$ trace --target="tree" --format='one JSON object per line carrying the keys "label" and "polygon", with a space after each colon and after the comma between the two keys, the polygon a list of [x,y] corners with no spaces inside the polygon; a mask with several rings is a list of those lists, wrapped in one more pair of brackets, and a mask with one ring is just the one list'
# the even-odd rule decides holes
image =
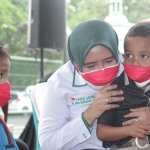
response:
{"label": "tree", "polygon": [[[67,14],[68,16],[67,21],[68,25],[72,30],[74,26],[83,21],[95,18],[104,20],[103,19],[108,15],[108,3],[106,3],[106,0],[71,0],[70,3],[67,4]],[[150,12],[149,7],[150,9],[150,1],[144,0],[123,0],[123,12],[126,16],[130,22],[136,23],[144,19],[149,18],[150,18],[149,12]]]}
{"label": "tree", "polygon": [[0,6],[0,28],[0,44],[4,46],[7,50],[8,49],[11,55],[21,55],[22,51],[26,49],[27,33],[27,26],[28,6],[28,1],[26,0],[0,0],[1,5]]}
{"label": "tree", "polygon": [[107,14],[107,2],[106,4],[105,0],[71,0],[69,4],[68,2],[67,9],[67,22],[70,28],[73,29],[73,27],[79,23],[87,20],[96,18],[99,19],[104,19]]}
{"label": "tree", "polygon": [[144,19],[150,18],[150,1],[146,0],[129,0],[131,1],[127,0],[123,0],[124,16],[125,14],[130,22],[136,23]]}
{"label": "tree", "polygon": [[[0,0],[1,5],[0,6],[0,44],[5,46],[4,47],[9,51],[11,55],[26,56],[32,56],[29,53],[27,46],[27,33],[28,11],[28,0]],[[67,23],[71,30],[75,27],[74,26],[81,22],[91,19],[97,18],[98,19],[102,19],[102,20],[107,16],[108,12],[108,3],[106,3],[106,0],[70,0],[70,4],[69,2],[66,7],[67,9]],[[123,0],[123,11],[124,13],[127,17],[130,22],[136,23],[142,20],[150,17],[149,12],[150,5],[150,1],[144,0]],[[52,59],[60,59],[63,57],[60,57],[61,53],[59,52],[53,51],[51,52],[47,52],[46,56],[48,59],[48,57]],[[37,55],[38,57],[40,56],[39,51]]]}

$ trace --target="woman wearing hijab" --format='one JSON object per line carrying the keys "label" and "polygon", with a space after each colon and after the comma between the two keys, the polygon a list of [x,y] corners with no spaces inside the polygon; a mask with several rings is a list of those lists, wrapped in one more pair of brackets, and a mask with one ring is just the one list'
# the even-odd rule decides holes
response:
{"label": "woman wearing hijab", "polygon": [[96,134],[97,118],[101,116],[105,110],[107,110],[119,107],[118,105],[109,103],[113,102],[122,101],[124,97],[120,96],[124,93],[120,90],[111,91],[118,86],[109,84],[114,80],[114,78],[120,74],[124,70],[119,62],[120,57],[118,51],[118,38],[116,34],[111,25],[103,21],[99,20],[91,20],[82,23],[76,26],[70,36],[68,40],[68,52],[70,60],[56,71],[49,79],[46,86],[44,93],[43,104],[41,108],[39,123],[39,139],[41,150],[78,150],[93,149],[104,150],[108,148],[102,147],[102,142],[98,140]]}

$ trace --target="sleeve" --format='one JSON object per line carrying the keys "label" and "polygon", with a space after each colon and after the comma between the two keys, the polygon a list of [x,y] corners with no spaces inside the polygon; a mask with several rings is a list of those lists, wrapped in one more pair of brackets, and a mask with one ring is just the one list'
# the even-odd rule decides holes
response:
{"label": "sleeve", "polygon": [[47,86],[45,89],[43,101],[42,105],[43,105],[41,109],[40,110],[39,129],[38,130],[40,146],[41,146],[41,150],[66,150],[71,149],[81,143],[89,139],[91,136],[89,129],[86,126],[82,119],[82,118],[81,114],[72,120],[70,120],[69,115],[70,114],[69,109],[67,105],[67,95],[66,98],[62,91],[56,87],[54,83],[50,82],[52,83],[47,84]]}

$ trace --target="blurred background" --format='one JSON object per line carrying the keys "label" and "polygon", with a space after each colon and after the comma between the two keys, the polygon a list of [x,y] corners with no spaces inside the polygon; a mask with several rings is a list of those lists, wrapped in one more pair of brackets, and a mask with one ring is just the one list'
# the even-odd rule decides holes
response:
{"label": "blurred background", "polygon": [[[9,109],[8,124],[14,124],[14,136],[18,137],[24,128],[28,119],[32,112],[31,102],[29,98],[28,92],[33,86],[39,82],[41,78],[54,71],[67,61],[67,39],[72,30],[78,23],[91,19],[100,19],[104,20],[108,22],[113,26],[117,33],[119,37],[119,49],[123,54],[123,39],[129,28],[138,22],[146,19],[150,18],[150,1],[146,0],[76,0],[43,0],[48,3],[44,4],[42,0],[0,0],[0,45],[3,45],[6,50],[8,50],[11,56],[11,69],[9,75],[9,81],[11,84],[12,93],[12,98],[9,102]],[[53,37],[62,40],[59,45],[55,40],[51,45],[47,44],[53,41]],[[55,37],[55,33],[57,33],[57,37]],[[47,39],[48,43],[44,43]],[[59,14],[63,15],[60,18]],[[52,36],[49,35],[53,32]],[[52,7],[55,9],[50,9]],[[50,27],[52,29],[49,31]]]}

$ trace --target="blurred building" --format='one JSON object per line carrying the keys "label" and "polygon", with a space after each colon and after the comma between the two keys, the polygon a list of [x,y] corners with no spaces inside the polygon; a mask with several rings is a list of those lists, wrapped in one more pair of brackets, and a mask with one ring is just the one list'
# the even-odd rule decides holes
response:
{"label": "blurred building", "polygon": [[106,16],[104,20],[107,22],[109,22],[113,27],[117,33],[118,34],[119,42],[119,49],[122,53],[124,52],[123,47],[124,38],[129,29],[130,28],[135,24],[130,22],[129,22],[127,18],[123,13],[123,4],[122,0],[108,0],[108,5],[109,3],[108,7],[109,11],[108,16]]}

